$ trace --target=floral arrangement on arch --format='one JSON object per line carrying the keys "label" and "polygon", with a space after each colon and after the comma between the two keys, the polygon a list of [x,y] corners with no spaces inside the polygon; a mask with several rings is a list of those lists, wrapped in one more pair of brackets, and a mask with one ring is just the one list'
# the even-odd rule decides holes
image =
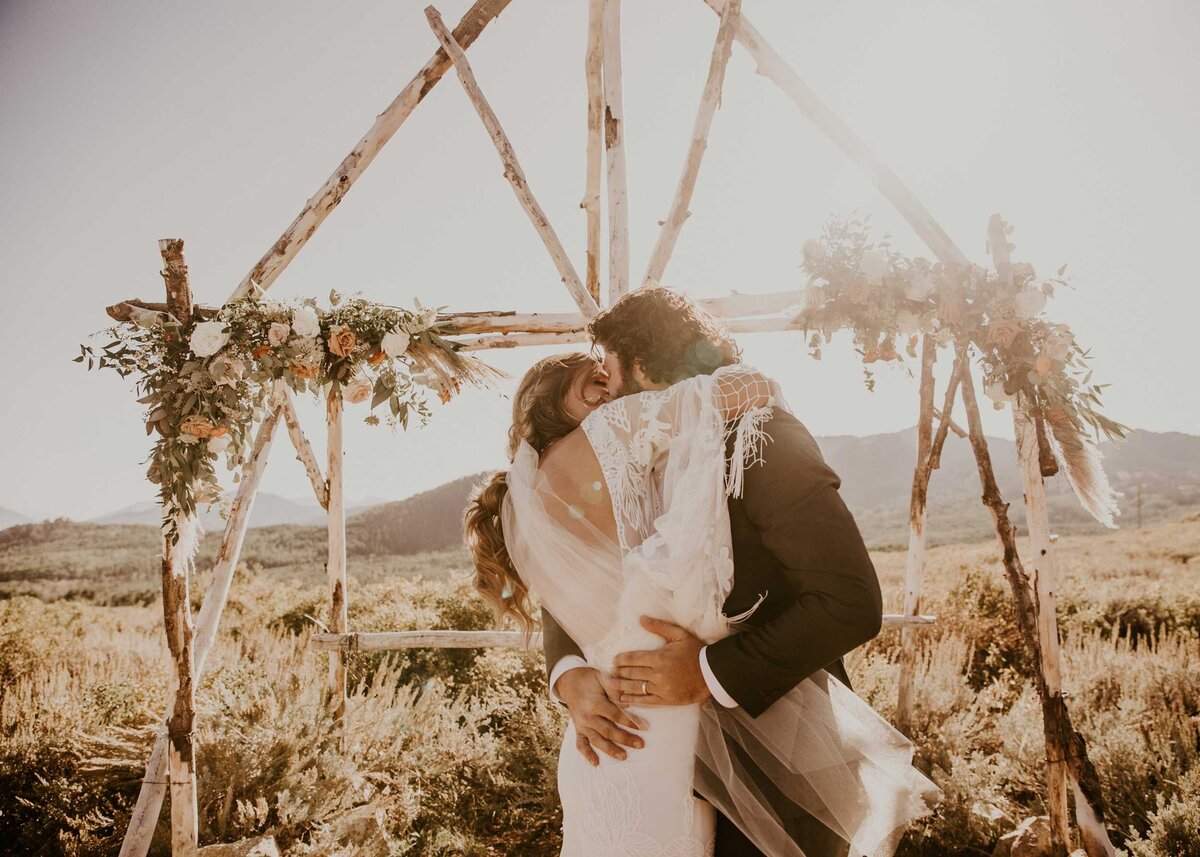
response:
{"label": "floral arrangement on arch", "polygon": [[836,331],[849,330],[864,362],[867,387],[874,389],[873,364],[915,358],[921,337],[929,334],[938,345],[967,345],[979,352],[984,393],[1000,410],[1021,394],[1032,412],[1043,420],[1081,500],[1099,519],[1111,522],[1110,502],[1096,499],[1111,494],[1089,436],[1121,439],[1129,429],[1100,412],[1103,385],[1092,383],[1088,352],[1079,345],[1068,325],[1049,321],[1041,314],[1057,288],[1068,287],[1065,264],[1051,278],[1039,279],[1032,264],[1016,262],[1011,265],[1011,283],[996,271],[976,265],[953,269],[920,257],[909,258],[892,249],[887,236],[873,244],[867,219],[835,219],[826,224],[821,238],[807,241],[803,247],[803,267],[808,276],[803,306],[795,313],[795,323],[809,335],[810,354],[817,359]]}
{"label": "floral arrangement on arch", "polygon": [[223,500],[214,467],[222,455],[231,471],[245,460],[251,440],[251,427],[267,415],[272,387],[280,380],[297,392],[330,393],[335,387],[349,406],[369,404],[364,422],[377,426],[382,420],[373,411],[386,402],[386,424],[407,428],[412,416],[424,423],[431,415],[427,394],[433,392],[445,403],[460,391],[463,382],[484,386],[501,374],[480,361],[457,354],[456,346],[439,334],[438,309],[422,307],[418,301],[414,310],[374,303],[353,295],[349,300],[331,290],[328,310],[312,299],[281,301],[254,295],[238,299],[184,327],[171,313],[133,306],[129,321],[104,330],[114,340],[98,350],[84,344],[75,362],[87,362],[87,368],[112,368],[122,376],[137,375],[138,401],[146,406],[146,433],[159,435],[149,457],[148,480],[157,485],[164,510],[163,529],[174,544],[179,537],[177,517],[192,518],[199,503],[212,504]]}

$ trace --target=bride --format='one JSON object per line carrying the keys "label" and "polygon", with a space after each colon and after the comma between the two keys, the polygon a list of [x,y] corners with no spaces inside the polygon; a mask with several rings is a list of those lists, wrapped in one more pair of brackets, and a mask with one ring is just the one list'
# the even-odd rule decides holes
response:
{"label": "bride", "polygon": [[[739,618],[721,612],[733,582],[727,497],[740,491],[742,469],[755,458],[760,427],[773,408],[785,407],[777,385],[752,368],[737,363],[669,386],[607,401],[604,372],[590,355],[571,354],[543,359],[524,376],[514,399],[509,445],[510,469],[496,474],[473,497],[464,522],[476,569],[475,586],[502,617],[514,617],[528,633],[534,628],[532,599],[536,597],[583,650],[589,665],[608,672],[618,652],[659,648],[664,641],[641,626],[644,613],[676,622],[709,644],[736,632]],[[604,755],[591,762],[577,750],[573,724],[567,728],[559,758],[558,784],[563,810],[563,857],[697,857],[713,854],[717,809],[765,854],[805,856],[788,830],[799,814],[813,817],[847,843],[851,854],[890,856],[909,822],[928,813],[938,789],[911,766],[912,744],[834,677],[821,670],[785,694],[758,717],[708,702],[675,706],[628,706],[624,711],[640,735],[624,761]]]}

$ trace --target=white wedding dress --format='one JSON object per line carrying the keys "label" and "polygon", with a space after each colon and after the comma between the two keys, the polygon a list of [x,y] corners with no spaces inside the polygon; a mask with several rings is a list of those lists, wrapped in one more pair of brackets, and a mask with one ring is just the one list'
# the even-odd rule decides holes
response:
{"label": "white wedding dress", "polygon": [[[659,648],[665,642],[639,625],[641,614],[668,619],[711,643],[733,632],[740,617],[725,618],[721,609],[734,581],[727,497],[740,492],[742,470],[756,459],[763,423],[782,402],[777,387],[751,368],[734,365],[660,390],[627,396],[598,408],[583,421],[583,433],[600,466],[606,485],[576,486],[546,460],[544,471],[533,448],[522,443],[509,474],[509,493],[502,511],[506,545],[524,581],[582,649],[588,664],[606,672],[619,652]],[[767,854],[803,857],[784,821],[796,805],[852,843],[851,855],[889,856],[910,820],[925,814],[937,788],[911,767],[912,745],[848,689],[822,671],[819,681],[805,681],[758,718],[710,702],[684,706],[629,706],[648,724],[642,749],[628,749],[625,761],[600,754],[600,766],[591,766],[576,749],[574,726],[568,726],[559,758],[558,783],[563,809],[563,857],[701,857],[714,853],[715,804]],[[764,774],[789,804],[785,813],[753,783]],[[724,454],[731,432],[734,436],[732,461]],[[606,494],[612,511],[593,505]]]}

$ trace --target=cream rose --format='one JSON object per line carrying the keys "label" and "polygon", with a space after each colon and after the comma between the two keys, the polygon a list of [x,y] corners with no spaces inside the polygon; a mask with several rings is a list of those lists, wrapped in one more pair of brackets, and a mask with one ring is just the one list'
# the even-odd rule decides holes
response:
{"label": "cream rose", "polygon": [[882,252],[875,250],[866,250],[860,260],[859,269],[872,285],[878,285],[890,271],[890,264],[887,258]]}
{"label": "cream rose", "polygon": [[386,334],[382,339],[380,347],[390,358],[398,358],[406,352],[410,344],[411,336],[406,332],[397,328]]}
{"label": "cream rose", "polygon": [[228,343],[230,335],[225,329],[225,323],[218,321],[210,321],[197,324],[189,338],[189,344],[193,353],[198,357],[204,358],[214,355]]}
{"label": "cream rose", "polygon": [[1045,307],[1047,300],[1046,295],[1039,289],[1025,289],[1015,295],[1014,302],[1017,313],[1023,318],[1031,318],[1036,315]]}
{"label": "cream rose", "polygon": [[231,442],[230,435],[225,435],[210,437],[207,442],[207,447],[210,452],[219,454],[227,450]]}
{"label": "cream rose", "polygon": [[292,324],[292,329],[299,335],[303,337],[317,337],[320,333],[320,323],[316,310],[311,306],[306,304],[296,310]]}
{"label": "cream rose", "polygon": [[284,344],[288,339],[291,329],[288,324],[280,322],[273,322],[270,326],[268,332],[268,342],[271,347],[278,347]]}
{"label": "cream rose", "polygon": [[365,401],[371,394],[373,390],[373,384],[371,380],[363,375],[359,375],[352,379],[345,389],[343,395],[344,400],[351,404],[358,404]]}
{"label": "cream rose", "polygon": [[923,270],[913,271],[911,278],[905,287],[905,296],[909,299],[915,301],[925,301],[934,292],[935,284],[929,272]]}

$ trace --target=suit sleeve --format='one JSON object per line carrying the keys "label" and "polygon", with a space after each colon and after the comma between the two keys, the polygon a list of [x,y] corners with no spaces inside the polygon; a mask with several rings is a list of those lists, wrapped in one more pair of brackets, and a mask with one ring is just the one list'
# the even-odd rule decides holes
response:
{"label": "suit sleeve", "polygon": [[543,636],[542,645],[546,663],[547,680],[549,680],[554,667],[562,658],[573,655],[583,658],[582,650],[557,622],[548,610],[541,608],[541,620]]}
{"label": "suit sleeve", "polygon": [[744,710],[756,717],[797,684],[879,633],[882,621],[882,601],[878,578],[856,523],[837,490],[840,483],[835,473],[822,461],[814,443],[799,422],[774,420],[769,430],[773,440],[764,448],[762,465],[747,469],[742,506],[765,546],[780,562],[791,586],[791,603],[769,620],[707,646],[707,661],[717,681]]}

